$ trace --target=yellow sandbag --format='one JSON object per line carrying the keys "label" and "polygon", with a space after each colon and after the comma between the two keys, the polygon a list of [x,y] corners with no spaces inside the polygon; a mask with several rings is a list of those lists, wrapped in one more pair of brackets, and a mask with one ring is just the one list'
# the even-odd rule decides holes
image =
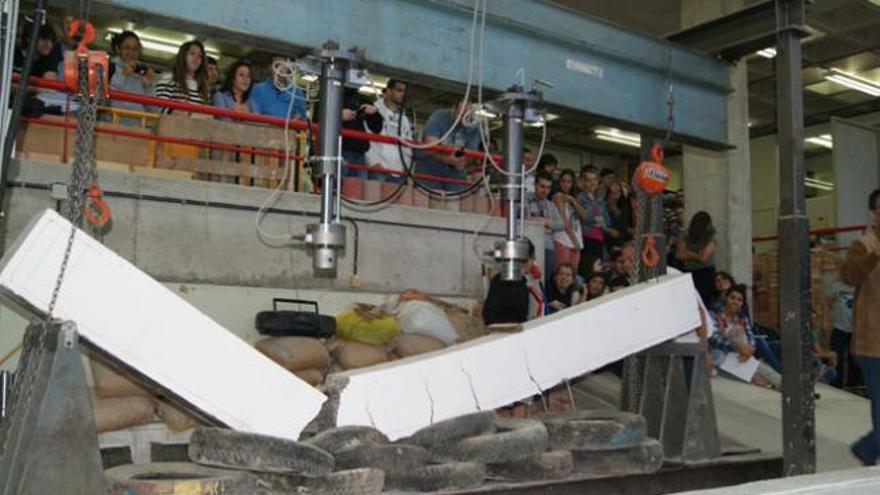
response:
{"label": "yellow sandbag", "polygon": [[372,345],[386,345],[402,332],[395,316],[380,310],[374,306],[363,304],[358,304],[353,309],[345,311],[336,316],[337,326],[337,337],[347,340],[360,342]]}

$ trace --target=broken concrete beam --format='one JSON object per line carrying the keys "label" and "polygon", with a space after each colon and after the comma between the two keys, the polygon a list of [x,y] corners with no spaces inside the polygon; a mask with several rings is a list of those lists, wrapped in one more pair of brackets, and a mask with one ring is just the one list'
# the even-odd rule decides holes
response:
{"label": "broken concrete beam", "polygon": [[[132,264],[78,229],[53,316],[63,320],[72,320],[87,343],[182,401],[207,418],[234,429],[296,440],[307,423],[315,417],[325,399],[324,395],[269,359]],[[0,262],[0,295],[18,309],[38,317],[46,317],[72,225],[52,210],[45,210],[33,219]]]}
{"label": "broken concrete beam", "polygon": [[655,281],[644,283],[524,324],[522,333],[494,334],[446,349],[360,370],[343,373],[350,381],[341,394],[337,416],[337,425],[368,425],[376,427],[394,440],[410,434],[420,428],[445,419],[477,411],[494,409],[531,396],[617,360],[691,331],[700,325],[697,296],[689,275],[667,275]]}

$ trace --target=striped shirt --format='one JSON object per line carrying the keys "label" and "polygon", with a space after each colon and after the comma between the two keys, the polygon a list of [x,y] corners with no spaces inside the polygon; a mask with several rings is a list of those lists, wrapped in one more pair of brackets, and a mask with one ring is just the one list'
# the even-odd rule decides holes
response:
{"label": "striped shirt", "polygon": [[[161,75],[153,87],[153,95],[158,98],[185,101],[192,103],[203,104],[208,104],[198,90],[198,84],[196,80],[192,79],[187,79],[187,92],[185,93],[174,79],[172,72],[166,72]],[[170,113],[172,109],[168,108],[163,108],[161,113],[165,114]]]}

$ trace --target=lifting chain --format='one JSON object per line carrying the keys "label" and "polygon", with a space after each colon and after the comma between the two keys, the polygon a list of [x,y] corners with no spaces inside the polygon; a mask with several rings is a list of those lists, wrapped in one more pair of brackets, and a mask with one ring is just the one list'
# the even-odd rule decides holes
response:
{"label": "lifting chain", "polygon": [[[94,142],[98,100],[103,92],[104,79],[102,66],[95,67],[97,74],[94,91],[90,91],[89,63],[87,57],[78,57],[78,65],[77,78],[78,84],[77,99],[80,107],[77,116],[77,131],[74,161],[68,185],[68,200],[66,216],[71,223],[71,229],[58,275],[47,311],[47,318],[51,321],[72,250],[77,228],[81,226],[84,214],[94,226],[99,227],[104,225],[109,218],[109,210],[101,198],[100,189],[97,184],[97,177]],[[100,210],[98,218],[104,222],[93,222],[92,205]],[[91,205],[86,204],[87,195],[91,200]]]}

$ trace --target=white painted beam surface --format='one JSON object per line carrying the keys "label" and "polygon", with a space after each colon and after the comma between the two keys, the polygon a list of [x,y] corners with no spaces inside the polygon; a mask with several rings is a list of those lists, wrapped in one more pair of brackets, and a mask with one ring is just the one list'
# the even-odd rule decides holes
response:
{"label": "white painted beam surface", "polygon": [[[133,265],[81,231],[77,231],[73,248],[54,316],[75,322],[81,335],[91,343],[205,413],[235,429],[297,440],[302,429],[317,413],[326,397],[260,353]],[[0,295],[38,317],[46,314],[72,224],[52,210],[45,210],[34,218],[0,262]]]}
{"label": "white painted beam surface", "polygon": [[525,324],[523,332],[507,335],[495,334],[447,349],[358,371],[343,373],[351,380],[341,395],[338,417],[338,425],[374,425],[393,439],[403,437],[426,425],[458,415],[497,408],[528,397],[629,355],[691,331],[700,325],[697,298],[690,275],[666,275],[656,281],[638,285]]}

